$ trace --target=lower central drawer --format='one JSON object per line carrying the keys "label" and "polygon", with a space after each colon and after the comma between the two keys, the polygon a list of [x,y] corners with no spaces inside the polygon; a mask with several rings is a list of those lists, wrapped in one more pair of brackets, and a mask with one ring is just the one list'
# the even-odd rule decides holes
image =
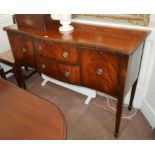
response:
{"label": "lower central drawer", "polygon": [[46,75],[61,81],[74,84],[80,85],[81,81],[80,80],[80,67],[76,66],[72,66],[61,64],[46,58],[40,57],[42,56],[37,56],[37,65],[40,71],[41,72]]}

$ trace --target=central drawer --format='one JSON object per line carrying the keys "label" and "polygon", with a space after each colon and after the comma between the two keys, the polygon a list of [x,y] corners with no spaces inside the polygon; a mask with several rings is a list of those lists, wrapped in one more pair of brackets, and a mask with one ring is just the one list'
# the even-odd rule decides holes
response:
{"label": "central drawer", "polygon": [[46,75],[48,75],[48,76],[56,79],[62,81],[69,83],[80,85],[81,81],[80,83],[80,67],[76,66],[64,65],[43,57],[39,56],[37,56],[37,64],[40,71],[41,72]]}
{"label": "central drawer", "polygon": [[74,65],[79,64],[78,58],[78,54],[77,47],[74,45],[67,44],[65,43],[61,43],[51,42],[43,40],[36,39],[35,41],[34,39],[35,48],[36,52],[40,55],[45,57],[50,58],[56,61]]}

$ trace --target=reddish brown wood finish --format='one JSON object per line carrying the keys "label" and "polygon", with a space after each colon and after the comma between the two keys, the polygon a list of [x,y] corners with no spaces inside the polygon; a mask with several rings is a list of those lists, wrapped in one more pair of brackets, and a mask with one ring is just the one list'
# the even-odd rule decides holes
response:
{"label": "reddish brown wood finish", "polygon": [[46,16],[48,15],[40,14],[16,14],[15,17],[17,24],[19,28],[23,27],[36,28],[34,29],[38,28],[36,29],[46,30],[46,25],[45,16]]}
{"label": "reddish brown wood finish", "polygon": [[70,64],[79,64],[78,55],[77,47],[74,45],[67,44],[63,43],[58,43],[52,42],[41,40],[34,40],[35,48],[37,53],[42,56],[49,58],[50,58],[59,62],[62,62]]}
{"label": "reddish brown wood finish", "polygon": [[[73,24],[74,28],[73,32],[65,34],[60,33],[58,29],[60,25],[58,21],[50,21],[50,17],[45,20],[48,25],[45,32],[38,29],[27,28],[23,27],[19,28],[15,25],[10,26],[3,29],[7,31],[8,35],[13,32],[18,34],[20,33],[24,35],[32,37],[33,41],[31,40],[35,46],[35,50],[37,61],[37,67],[41,72],[59,80],[88,87],[105,92],[118,98],[117,110],[116,114],[115,135],[117,137],[119,130],[120,123],[121,119],[125,85],[126,80],[126,76],[128,68],[128,60],[130,56],[144,41],[150,32],[148,31],[132,30],[126,29],[105,27],[88,25],[80,24]],[[16,42],[10,41],[15,57],[18,52],[18,48],[14,48],[15,45],[22,46],[17,44],[21,42]],[[25,55],[20,62],[28,63],[28,60]],[[63,56],[64,50],[68,52],[66,57]],[[130,105],[132,105],[132,99]],[[19,57],[17,57],[18,62]]]}
{"label": "reddish brown wood finish", "polygon": [[1,79],[0,80],[0,139],[13,140],[22,140],[49,139],[66,139],[67,135],[66,126],[66,122],[62,113],[56,106],[55,104],[46,101],[23,90],[10,83]]}
{"label": "reddish brown wood finish", "polygon": [[41,72],[49,76],[62,81],[66,82],[80,85],[81,84],[80,79],[80,67],[65,65],[55,62],[45,58],[41,57],[38,56],[37,59],[37,65],[40,71]]}
{"label": "reddish brown wood finish", "polygon": [[22,33],[17,33],[11,32],[9,33],[8,34],[9,40],[10,42],[14,57],[15,57],[16,61],[21,62],[19,63],[29,65],[35,67],[36,67],[36,64],[34,54],[33,40],[31,36],[20,34]]}
{"label": "reddish brown wood finish", "polygon": [[126,79],[127,71],[129,57],[125,55],[121,55],[119,70],[118,88],[117,91],[118,100],[116,114],[115,129],[114,136],[117,137],[118,137],[120,125],[122,113],[124,101],[124,92]]}
{"label": "reddish brown wood finish", "polygon": [[99,50],[91,48],[80,48],[81,54],[81,69],[83,85],[94,89],[99,90],[112,95],[115,96],[117,96],[118,79],[119,71],[119,67],[120,55],[101,50]]}

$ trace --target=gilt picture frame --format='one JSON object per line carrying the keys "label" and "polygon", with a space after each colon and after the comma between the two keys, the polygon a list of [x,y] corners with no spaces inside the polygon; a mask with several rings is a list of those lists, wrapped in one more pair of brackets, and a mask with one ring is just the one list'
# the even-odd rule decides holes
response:
{"label": "gilt picture frame", "polygon": [[75,14],[74,13],[73,18],[85,16],[85,17],[88,16],[86,17],[90,17],[94,18],[93,17],[97,18],[108,19],[123,20],[125,20],[129,22],[130,23],[143,26],[148,26],[149,24],[150,19],[150,15],[148,14]]}

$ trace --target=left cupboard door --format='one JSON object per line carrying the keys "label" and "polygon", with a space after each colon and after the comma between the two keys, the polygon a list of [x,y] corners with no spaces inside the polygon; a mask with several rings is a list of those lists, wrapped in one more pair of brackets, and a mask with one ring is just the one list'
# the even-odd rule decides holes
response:
{"label": "left cupboard door", "polygon": [[15,60],[21,64],[28,65],[34,67],[36,67],[36,63],[34,53],[35,55],[33,45],[33,38],[31,36],[23,34],[16,32],[8,32],[8,36],[13,53]]}

